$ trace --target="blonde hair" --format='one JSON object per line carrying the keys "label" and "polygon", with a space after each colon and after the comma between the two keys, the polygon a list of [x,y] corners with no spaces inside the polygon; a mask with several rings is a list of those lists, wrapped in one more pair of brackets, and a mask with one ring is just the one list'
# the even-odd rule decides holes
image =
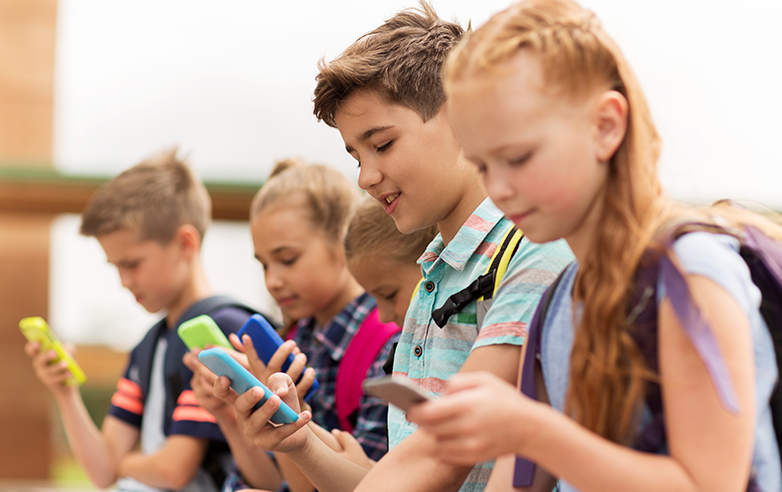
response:
{"label": "blonde hair", "polygon": [[658,378],[649,369],[631,335],[626,316],[635,273],[644,254],[650,250],[661,252],[676,223],[693,219],[714,224],[713,212],[718,211],[730,224],[756,223],[781,238],[780,229],[764,218],[742,211],[719,208],[696,209],[674,205],[663,196],[656,172],[660,141],[639,83],[618,47],[602,28],[594,15],[570,0],[525,0],[498,14],[464,40],[448,59],[444,71],[445,90],[448,94],[465,79],[497,74],[509,69],[508,62],[522,50],[529,50],[540,58],[546,88],[566,97],[586,97],[598,90],[613,90],[622,94],[628,103],[627,130],[623,141],[610,160],[599,231],[594,237],[586,258],[581,262],[574,286],[574,305],[583,302],[584,309],[575,336],[570,362],[570,381],[565,403],[566,411],[587,428],[615,442],[628,443],[633,440],[647,383]]}
{"label": "blonde hair", "polygon": [[177,157],[177,149],[173,148],[155,155],[123,172],[102,187],[94,194],[82,214],[80,233],[86,236],[101,236],[122,229],[128,229],[139,233],[141,240],[153,240],[165,245],[173,239],[179,227],[186,224],[193,225],[202,239],[211,220],[211,201],[205,187],[183,160]]}
{"label": "blonde hair", "polygon": [[377,91],[390,102],[412,109],[426,122],[440,111],[445,100],[441,79],[442,65],[449,52],[458,42],[465,30],[458,24],[444,21],[439,18],[431,5],[422,0],[419,9],[407,9],[398,13],[376,29],[362,36],[335,59],[327,64],[322,58],[318,67],[317,84],[313,97],[315,117],[336,128],[335,116],[342,102],[355,92],[366,90]]}
{"label": "blonde hair", "polygon": [[312,225],[326,234],[329,239],[341,243],[348,221],[356,202],[358,194],[356,189],[348,179],[336,170],[325,165],[313,164],[308,165],[298,159],[284,159],[276,164],[269,178],[254,198],[251,207],[251,220],[261,214],[266,208],[282,199],[297,195],[304,197],[308,206]]}
{"label": "blonde hair", "polygon": [[425,251],[428,245],[439,232],[437,226],[433,225],[416,231],[410,234],[403,234],[398,230],[392,217],[385,212],[383,206],[374,199],[366,197],[358,207],[350,221],[344,241],[346,258],[349,260],[356,257],[374,257],[387,259],[394,263],[407,264],[414,264]]}

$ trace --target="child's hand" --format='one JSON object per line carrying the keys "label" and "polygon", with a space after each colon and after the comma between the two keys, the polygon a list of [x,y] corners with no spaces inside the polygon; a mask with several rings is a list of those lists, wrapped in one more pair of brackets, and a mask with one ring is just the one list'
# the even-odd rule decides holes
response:
{"label": "child's hand", "polygon": [[[277,373],[270,377],[267,385],[274,395],[270,399],[255,411],[254,406],[263,396],[263,391],[259,388],[253,388],[236,398],[234,403],[237,416],[243,427],[246,435],[251,438],[257,446],[268,451],[286,453],[299,451],[304,448],[310,435],[305,425],[312,419],[309,411],[301,412],[297,421],[291,424],[277,425],[271,423],[270,419],[280,406],[280,402],[284,401],[295,411],[299,414],[298,399],[295,386],[289,375],[282,373]],[[221,377],[216,381],[215,392],[226,392],[231,389],[225,387],[229,382],[227,378]]]}
{"label": "child's hand", "polygon": [[201,350],[195,347],[191,352],[186,353],[183,358],[183,362],[193,373],[191,380],[191,387],[200,406],[212,414],[219,420],[236,418],[233,406],[214,396],[213,386],[217,376],[202,363],[197,357]]}
{"label": "child's hand", "polygon": [[33,368],[39,380],[51,391],[57,396],[64,395],[78,390],[77,387],[65,384],[66,381],[72,377],[72,373],[68,370],[66,361],[62,360],[53,362],[58,359],[58,355],[53,349],[46,352],[40,352],[40,342],[34,341],[25,343],[25,352],[32,360]]}
{"label": "child's hand", "polygon": [[545,406],[524,396],[514,387],[490,373],[479,372],[459,374],[446,384],[446,396],[410,407],[406,417],[436,438],[438,455],[444,460],[455,464],[470,465],[505,454],[518,453],[519,445],[528,441],[540,426],[536,417]]}
{"label": "child's hand", "polygon": [[342,451],[338,451],[341,456],[367,469],[371,469],[376,463],[367,456],[362,446],[354,437],[351,433],[339,430],[340,429],[332,429],[332,433],[342,447]]}
{"label": "child's hand", "polygon": [[304,370],[304,375],[295,388],[299,397],[299,408],[310,411],[310,407],[303,399],[313,384],[315,377],[314,369],[306,368],[307,356],[300,351],[295,342],[289,340],[283,343],[274,354],[267,365],[262,362],[255,351],[251,338],[245,334],[242,340],[251,370],[258,379],[265,384],[268,379],[274,374],[282,371],[282,366],[290,354],[295,354],[294,359],[286,373],[296,382]]}

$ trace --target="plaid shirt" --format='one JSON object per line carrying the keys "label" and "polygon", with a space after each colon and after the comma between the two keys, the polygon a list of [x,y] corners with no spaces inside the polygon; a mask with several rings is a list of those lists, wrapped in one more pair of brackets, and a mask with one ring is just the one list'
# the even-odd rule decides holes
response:
{"label": "plaid shirt", "polygon": [[[361,325],[370,313],[376,309],[376,300],[371,296],[365,293],[354,300],[326,325],[322,327],[317,326],[314,318],[309,318],[298,321],[293,339],[307,358],[307,365],[315,370],[315,375],[319,382],[319,388],[308,402],[312,408],[313,422],[328,430],[340,427],[337,413],[335,392],[337,371],[341,360],[351,341]],[[379,460],[388,450],[387,429],[387,419],[388,407],[386,401],[365,395],[361,398],[357,421],[352,434],[362,446],[366,454],[373,460]],[[366,374],[366,378],[384,376],[383,365],[387,359],[392,346],[399,338],[398,334],[391,337],[378,354],[376,359]],[[233,472],[224,490],[236,490],[246,487]],[[289,490],[283,485],[280,490]]]}

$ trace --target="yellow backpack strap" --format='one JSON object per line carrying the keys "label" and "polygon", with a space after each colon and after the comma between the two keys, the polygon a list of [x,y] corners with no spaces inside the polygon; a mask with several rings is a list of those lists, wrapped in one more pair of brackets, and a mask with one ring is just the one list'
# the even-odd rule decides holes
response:
{"label": "yellow backpack strap", "polygon": [[494,280],[494,289],[490,292],[478,300],[484,300],[491,299],[498,288],[507,270],[507,268],[513,256],[517,251],[523,235],[522,231],[513,226],[505,233],[500,247],[494,252],[489,266],[486,272],[495,271]]}
{"label": "yellow backpack strap", "polygon": [[413,300],[414,300],[418,292],[421,285],[424,280],[423,276],[418,282],[415,287],[412,294],[410,301],[411,304]]}

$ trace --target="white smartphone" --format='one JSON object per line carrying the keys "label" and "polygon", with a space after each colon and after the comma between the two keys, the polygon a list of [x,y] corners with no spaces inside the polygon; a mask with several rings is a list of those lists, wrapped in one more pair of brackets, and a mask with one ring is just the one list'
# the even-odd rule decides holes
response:
{"label": "white smartphone", "polygon": [[425,392],[407,378],[400,376],[387,375],[385,376],[365,380],[362,386],[365,393],[385,400],[405,411],[414,405],[421,403],[433,398],[435,396]]}

